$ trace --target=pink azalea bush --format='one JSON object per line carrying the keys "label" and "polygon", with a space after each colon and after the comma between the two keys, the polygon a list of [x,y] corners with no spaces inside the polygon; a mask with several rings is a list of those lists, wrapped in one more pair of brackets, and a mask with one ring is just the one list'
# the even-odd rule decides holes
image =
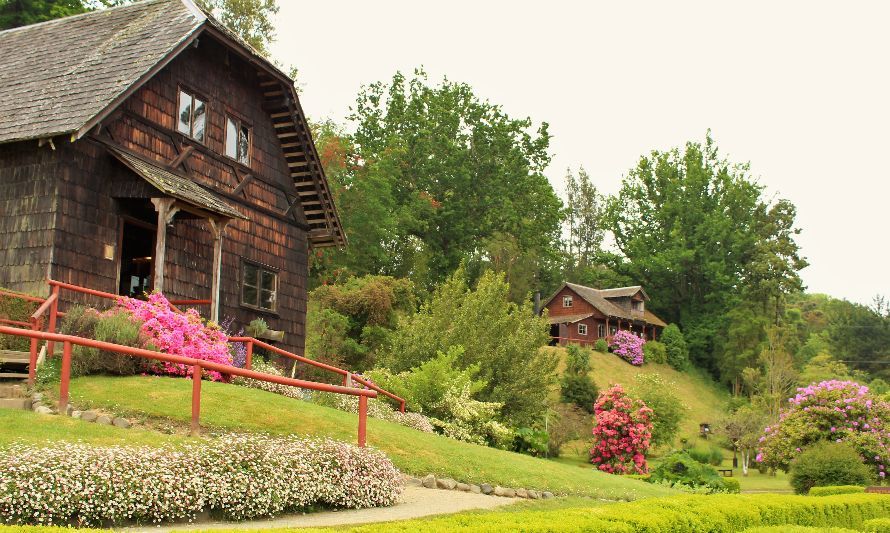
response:
{"label": "pink azalea bush", "polygon": [[625,330],[620,330],[613,335],[610,345],[612,352],[635,366],[641,366],[644,362],[644,354],[643,347],[645,340]]}
{"label": "pink azalea bush", "polygon": [[[147,301],[130,298],[120,298],[118,305],[130,313],[136,320],[141,321],[141,331],[149,342],[162,352],[231,366],[233,361],[225,333],[213,323],[205,323],[196,310],[190,308],[184,313],[175,311],[165,296],[157,291],[149,295]],[[179,376],[191,376],[192,366],[165,362],[158,362],[150,367],[157,373]],[[223,375],[216,371],[206,371],[205,375],[209,380],[218,381],[223,380]]]}
{"label": "pink azalea bush", "polygon": [[876,479],[886,480],[890,457],[888,446],[890,442],[890,429],[886,425],[890,417],[890,403],[872,395],[867,387],[852,381],[831,380],[812,384],[804,388],[799,388],[796,396],[789,399],[789,406],[781,412],[779,421],[775,424],[765,428],[759,446],[756,460],[770,467],[788,471],[791,461],[807,447],[819,441],[845,442],[858,451],[864,462],[874,468]]}
{"label": "pink azalea bush", "polygon": [[175,447],[100,447],[79,443],[57,443],[44,447],[22,444],[12,444],[0,453],[0,523],[15,524],[96,526],[131,522],[152,523],[193,518],[204,510],[231,520],[244,520],[303,510],[315,506],[357,509],[394,505],[400,492],[400,474],[387,457],[380,452],[332,440],[258,435],[228,435]]}
{"label": "pink azalea bush", "polygon": [[593,430],[594,445],[590,452],[590,460],[600,471],[623,474],[634,472],[642,475],[649,471],[645,456],[650,446],[652,427],[651,417],[653,412],[643,401],[628,397],[620,385],[613,385],[610,389],[600,395],[595,404],[594,409],[596,424]]}

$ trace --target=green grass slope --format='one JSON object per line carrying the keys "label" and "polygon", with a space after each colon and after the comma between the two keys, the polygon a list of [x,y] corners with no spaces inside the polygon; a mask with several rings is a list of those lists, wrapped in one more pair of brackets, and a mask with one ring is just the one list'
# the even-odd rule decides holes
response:
{"label": "green grass slope", "polygon": [[[588,465],[570,465],[457,441],[436,435],[423,433],[397,424],[375,419],[368,419],[368,444],[386,453],[402,471],[416,475],[436,474],[470,482],[549,490],[559,494],[571,494],[616,499],[634,499],[673,493],[664,488],[599,472]],[[357,421],[356,415],[258,390],[220,383],[204,382],[202,388],[201,427],[216,430],[329,437],[356,443]],[[172,378],[136,376],[132,377],[88,377],[71,380],[71,402],[79,408],[92,407],[109,410],[117,414],[171,422],[177,425],[186,425],[190,419],[191,380]],[[59,438],[109,443],[114,429],[57,417],[45,417],[67,426],[53,433]],[[10,415],[0,412],[0,424],[5,428]],[[132,436],[141,441],[144,437],[135,431]]]}
{"label": "green grass slope", "polygon": [[[665,364],[657,364],[647,363],[641,367],[637,367],[610,353],[593,352],[591,359],[591,375],[601,391],[616,383],[628,388],[635,384],[635,376],[639,374],[659,374],[663,379],[676,383],[678,397],[690,408],[680,426],[679,437],[686,437],[691,440],[699,435],[699,424],[705,422],[715,425],[726,411],[729,394],[707,376],[696,370],[680,372]],[[557,351],[562,362],[565,358],[565,348],[545,348]]]}

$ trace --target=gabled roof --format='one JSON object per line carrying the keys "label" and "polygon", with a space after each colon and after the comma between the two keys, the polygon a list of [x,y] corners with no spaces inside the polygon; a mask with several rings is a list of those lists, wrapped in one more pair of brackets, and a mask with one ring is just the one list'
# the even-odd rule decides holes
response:
{"label": "gabled roof", "polygon": [[188,178],[174,173],[170,171],[133,154],[117,148],[108,147],[109,152],[144,180],[163,193],[198,208],[229,218],[238,218],[245,219],[247,218],[215,194]]}
{"label": "gabled roof", "polygon": [[[564,288],[568,288],[606,316],[632,320],[642,320],[647,323],[663,327],[667,325],[654,314],[647,310],[641,316],[632,314],[622,307],[611,302],[608,298],[614,298],[632,296],[642,291],[642,286],[635,286],[601,290],[572,283],[565,282],[552,296],[543,303],[542,308],[550,304],[554,299]],[[559,322],[573,322],[573,320],[566,320],[566,316],[554,316],[550,322],[554,323],[553,319],[560,319]],[[569,315],[568,318],[579,316],[583,319],[591,315]],[[649,299],[647,295],[643,292],[645,299]]]}
{"label": "gabled roof", "polygon": [[100,10],[0,32],[0,144],[70,134],[72,141],[81,138],[201,35],[209,34],[224,43],[256,69],[264,95],[264,106],[271,116],[298,195],[296,201],[303,205],[309,227],[310,243],[316,247],[342,245],[346,242],[337,211],[292,80],[286,75],[190,0],[147,0],[124,6]]}
{"label": "gabled roof", "polygon": [[605,298],[612,298],[631,297],[641,292],[645,300],[649,300],[648,296],[641,286],[637,285],[637,286],[622,287],[618,288],[600,289],[598,291],[601,296]]}
{"label": "gabled roof", "polygon": [[123,7],[111,8],[0,32],[0,143],[61,135],[78,131],[191,36],[206,18],[201,12],[190,9],[181,1],[149,0]]}
{"label": "gabled roof", "polygon": [[592,313],[568,315],[557,315],[548,317],[550,324],[563,323],[575,323],[590,317],[594,314]]}

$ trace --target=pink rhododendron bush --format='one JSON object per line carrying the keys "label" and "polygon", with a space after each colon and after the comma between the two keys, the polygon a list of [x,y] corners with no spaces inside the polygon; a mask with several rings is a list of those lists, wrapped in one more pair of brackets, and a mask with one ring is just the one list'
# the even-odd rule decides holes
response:
{"label": "pink rhododendron bush", "polygon": [[[130,298],[121,298],[117,305],[130,313],[134,319],[141,322],[141,332],[147,340],[161,352],[232,366],[233,357],[225,334],[217,325],[204,321],[195,309],[189,309],[182,313],[175,311],[165,296],[157,291],[149,295],[147,301]],[[150,365],[153,372],[179,376],[191,376],[192,366],[165,362],[157,362]],[[221,373],[214,371],[206,371],[204,376],[216,382],[224,379]]]}
{"label": "pink rhododendron bush", "polygon": [[227,435],[223,437],[177,447],[97,447],[84,444],[59,443],[44,447],[15,444],[3,450],[0,456],[0,523],[51,525],[97,525],[133,522],[150,523],[194,518],[200,512],[208,508],[213,515],[235,520],[267,517],[317,506],[344,508],[363,508],[395,504],[400,490],[400,474],[384,454],[331,440],[302,439],[294,437],[278,438],[260,435]]}
{"label": "pink rhododendron bush", "polygon": [[886,425],[890,419],[890,404],[872,395],[867,387],[852,381],[830,380],[798,389],[798,394],[789,400],[789,406],[781,412],[779,421],[775,424],[765,428],[756,459],[769,467],[788,471],[791,461],[807,447],[819,441],[845,442],[857,450],[865,462],[873,467],[877,479],[886,481],[886,472],[890,465],[888,451],[890,440],[890,428]]}
{"label": "pink rhododendron bush", "polygon": [[609,346],[612,352],[633,365],[640,366],[644,363],[644,358],[643,345],[646,343],[644,339],[624,330],[619,330],[613,336]]}
{"label": "pink rhododendron bush", "polygon": [[610,389],[600,395],[595,404],[594,409],[596,425],[593,430],[594,446],[590,451],[590,460],[599,470],[610,473],[630,473],[645,474],[648,470],[645,454],[650,446],[652,427],[651,417],[653,412],[643,401],[628,397],[620,385],[613,385]]}

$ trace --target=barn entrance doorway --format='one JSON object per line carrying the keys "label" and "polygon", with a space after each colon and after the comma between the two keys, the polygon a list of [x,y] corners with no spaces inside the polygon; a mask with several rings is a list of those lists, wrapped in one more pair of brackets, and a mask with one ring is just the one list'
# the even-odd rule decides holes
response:
{"label": "barn entrance doorway", "polygon": [[120,281],[118,293],[123,296],[136,297],[141,297],[152,290],[153,254],[154,256],[156,230],[154,226],[142,222],[124,221],[122,225],[120,256]]}

